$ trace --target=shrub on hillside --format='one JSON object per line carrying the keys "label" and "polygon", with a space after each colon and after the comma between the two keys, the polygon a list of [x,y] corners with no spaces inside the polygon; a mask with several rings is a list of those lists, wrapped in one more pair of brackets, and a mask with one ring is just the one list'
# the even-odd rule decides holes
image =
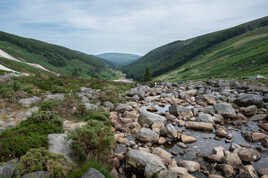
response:
{"label": "shrub on hillside", "polygon": [[88,121],[93,120],[104,121],[108,121],[109,115],[109,113],[102,111],[96,112],[98,111],[90,111],[88,114],[83,117],[83,120]]}
{"label": "shrub on hillside", "polygon": [[68,162],[64,156],[60,154],[58,154],[50,153],[47,149],[43,148],[39,148],[35,149],[32,149],[28,151],[25,155],[20,158],[18,165],[16,169],[19,174],[18,176],[37,171],[48,171],[52,177],[57,178],[63,178],[67,177],[69,173],[72,169],[73,167],[72,163]]}
{"label": "shrub on hillside", "polygon": [[51,99],[49,100],[48,100],[44,102],[40,105],[40,110],[43,111],[54,111],[55,107],[57,107],[58,106],[60,101]]}
{"label": "shrub on hillside", "polygon": [[90,120],[87,125],[76,129],[68,135],[68,139],[72,139],[72,147],[75,154],[80,161],[88,160],[94,158],[97,160],[107,160],[107,156],[110,154],[114,144],[114,134],[113,134],[111,125],[107,122],[105,122],[94,120]]}
{"label": "shrub on hillside", "polygon": [[54,133],[63,133],[63,124],[58,116],[50,112],[40,112],[34,114],[26,120],[21,122],[17,127],[13,128],[7,129],[0,134],[0,161],[7,161],[14,158],[19,157],[23,155],[32,148],[48,147],[48,140],[47,135]]}

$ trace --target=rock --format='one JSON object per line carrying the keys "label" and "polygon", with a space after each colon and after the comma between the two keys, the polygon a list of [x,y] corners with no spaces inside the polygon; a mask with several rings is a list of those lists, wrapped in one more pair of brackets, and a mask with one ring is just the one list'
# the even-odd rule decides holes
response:
{"label": "rock", "polygon": [[105,101],[103,105],[111,110],[113,110],[115,106],[114,105],[114,104],[109,101],[106,101],[106,103]]}
{"label": "rock", "polygon": [[244,161],[249,162],[253,162],[259,160],[261,157],[260,152],[259,154],[256,150],[252,149],[242,149],[242,150],[238,152],[238,154],[241,160]]}
{"label": "rock", "polygon": [[225,117],[234,117],[232,116],[236,115],[236,113],[231,104],[225,103],[217,103],[219,104],[215,104],[214,107],[217,113],[223,115]]}
{"label": "rock", "polygon": [[181,160],[183,161],[180,161],[179,160],[178,165],[183,167],[187,169],[190,173],[192,173],[200,170],[200,164],[198,162],[186,160]]}
{"label": "rock", "polygon": [[75,162],[72,160],[71,153],[72,155],[71,146],[71,141],[66,141],[67,134],[49,134],[48,136],[49,148],[49,152],[59,154],[63,154],[66,159],[71,162]]}
{"label": "rock", "polygon": [[161,171],[157,176],[157,178],[177,178],[177,173],[173,171],[167,170],[163,170],[165,171]]}
{"label": "rock", "polygon": [[225,151],[225,155],[224,159],[225,163],[234,167],[234,168],[239,167],[242,163],[240,158],[236,152],[230,153],[229,151]]}
{"label": "rock", "polygon": [[105,178],[105,176],[97,170],[93,168],[91,168],[84,174],[83,175],[81,178]]}
{"label": "rock", "polygon": [[137,139],[143,142],[158,142],[159,139],[159,135],[155,132],[150,129],[146,128],[140,128],[142,129],[138,132],[137,137]]}
{"label": "rock", "polygon": [[220,175],[219,175],[212,174],[207,177],[209,178],[225,178],[223,177]]}
{"label": "rock", "polygon": [[207,156],[208,159],[215,162],[222,162],[222,159],[223,161],[225,155],[224,154],[224,147],[220,146],[219,147],[215,147],[214,146],[212,155]]}
{"label": "rock", "polygon": [[199,114],[198,119],[200,120],[198,121],[210,123],[214,123],[214,119],[213,118],[210,114],[200,113]]}
{"label": "rock", "polygon": [[172,154],[171,154],[165,150],[159,147],[156,147],[155,149],[154,147],[152,153],[158,156],[162,159],[163,162],[167,164],[167,163],[171,162]]}
{"label": "rock", "polygon": [[192,143],[197,141],[198,140],[194,137],[182,134],[180,136],[181,141],[186,144]]}
{"label": "rock", "polygon": [[1,177],[6,178],[12,178],[13,175],[16,167],[17,165],[17,160],[12,160],[8,162],[3,164],[4,165],[0,166],[0,177],[3,178]]}
{"label": "rock", "polygon": [[255,132],[251,134],[251,141],[254,142],[258,142],[266,138],[268,138],[268,135],[267,135],[263,133],[259,133]]}
{"label": "rock", "polygon": [[155,176],[161,172],[162,171],[166,169],[160,157],[157,156],[153,154],[142,151],[137,150],[133,150],[131,149],[127,154],[127,166],[133,167],[137,169],[142,171],[142,170],[146,171],[144,173],[146,177],[150,178]]}
{"label": "rock", "polygon": [[252,165],[248,165],[246,166],[245,166],[239,169],[239,173],[238,178],[258,178],[258,177],[254,168]]}
{"label": "rock", "polygon": [[205,95],[203,95],[203,96],[207,103],[211,105],[215,105],[216,104],[216,100],[215,100],[214,96],[207,94]]}
{"label": "rock", "polygon": [[158,144],[162,145],[162,144],[166,143],[167,140],[163,137],[160,137],[158,143]]}
{"label": "rock", "polygon": [[36,172],[30,173],[22,176],[22,178],[50,178],[49,172],[43,171],[38,171]]}
{"label": "rock", "polygon": [[57,94],[52,94],[46,95],[44,101],[50,100],[54,99],[52,100],[64,100],[64,98],[65,94],[59,93]]}
{"label": "rock", "polygon": [[268,131],[268,123],[259,123],[259,127],[266,131]]}
{"label": "rock", "polygon": [[246,106],[255,105],[259,107],[262,107],[264,103],[263,104],[263,99],[260,95],[248,94],[243,94],[239,96],[236,101],[234,102],[240,106]]}
{"label": "rock", "polygon": [[140,87],[133,88],[126,92],[127,96],[130,96],[131,97],[136,95],[142,98],[144,98],[146,93],[151,89],[147,86],[138,86]]}
{"label": "rock", "polygon": [[182,119],[187,120],[193,117],[192,109],[185,107],[179,106],[172,104],[169,108],[169,113],[174,115],[177,116],[181,117]]}
{"label": "rock", "polygon": [[142,125],[146,124],[150,126],[151,126],[155,123],[163,123],[163,125],[166,121],[166,118],[157,114],[151,113],[146,111],[142,111],[138,119],[140,124]]}
{"label": "rock", "polygon": [[23,105],[25,107],[29,107],[33,104],[37,103],[37,102],[41,101],[41,98],[39,97],[33,96],[35,97],[29,98],[21,99],[17,102]]}
{"label": "rock", "polygon": [[92,111],[98,111],[98,106],[94,104],[88,103],[84,103],[86,109]]}
{"label": "rock", "polygon": [[268,115],[264,114],[257,114],[253,116],[249,119],[252,121],[256,121],[265,120],[265,119]]}
{"label": "rock", "polygon": [[225,128],[221,127],[219,128],[217,128],[216,131],[216,135],[219,137],[227,137],[228,135],[228,133]]}
{"label": "rock", "polygon": [[209,123],[201,122],[192,122],[190,121],[185,123],[187,124],[185,125],[187,129],[199,130],[206,131],[213,131],[213,124]]}
{"label": "rock", "polygon": [[167,132],[167,136],[171,138],[177,138],[177,131],[175,127],[171,124],[167,124],[166,127]]}
{"label": "rock", "polygon": [[247,116],[251,116],[255,115],[257,111],[257,107],[254,105],[250,105],[252,106],[249,106],[245,108],[240,108],[241,112]]}
{"label": "rock", "polygon": [[170,170],[177,173],[178,176],[180,177],[184,175],[188,175],[189,174],[187,169],[183,167],[179,167],[175,166],[176,167],[172,167],[168,170]]}
{"label": "rock", "polygon": [[119,113],[124,113],[126,111],[132,111],[133,109],[130,105],[126,104],[120,104],[116,107],[116,111],[121,112]]}
{"label": "rock", "polygon": [[147,108],[147,111],[152,112],[157,112],[158,110],[155,106],[151,106]]}
{"label": "rock", "polygon": [[266,138],[262,140],[262,145],[267,148],[268,148],[268,138]]}
{"label": "rock", "polygon": [[216,166],[216,170],[217,169],[220,171],[222,171],[225,177],[233,177],[235,173],[235,172],[232,166],[231,166],[227,164],[220,164]]}
{"label": "rock", "polygon": [[258,173],[260,176],[267,175],[268,175],[268,168],[260,168],[259,170],[258,168]]}

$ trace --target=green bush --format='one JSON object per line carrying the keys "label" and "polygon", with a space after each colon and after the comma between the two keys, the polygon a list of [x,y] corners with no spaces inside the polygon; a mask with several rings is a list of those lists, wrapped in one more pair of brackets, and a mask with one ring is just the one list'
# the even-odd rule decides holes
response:
{"label": "green bush", "polygon": [[43,111],[53,111],[55,108],[56,107],[58,106],[60,101],[51,99],[49,100],[48,100],[44,102],[40,105],[40,110]]}
{"label": "green bush", "polygon": [[87,121],[92,120],[104,121],[108,121],[109,115],[109,113],[105,112],[100,112],[93,111],[89,112],[85,117],[84,115],[83,120]]}
{"label": "green bush", "polygon": [[58,116],[50,112],[40,112],[34,114],[26,120],[21,122],[17,127],[13,128],[7,129],[0,134],[0,161],[7,161],[14,158],[19,157],[23,155],[32,148],[48,147],[48,140],[47,135],[54,133],[63,133],[63,124]]}
{"label": "green bush", "polygon": [[72,169],[73,167],[72,163],[68,162],[63,155],[59,154],[50,153],[47,149],[43,148],[38,148],[36,149],[32,149],[28,151],[25,155],[20,158],[18,165],[16,169],[19,174],[18,176],[37,171],[48,171],[52,177],[57,178],[63,178],[67,177],[69,173]]}
{"label": "green bush", "polygon": [[90,161],[87,161],[81,165],[80,165],[73,170],[72,171],[68,176],[68,178],[81,178],[90,168],[94,168],[99,171],[107,178],[113,178],[113,176],[111,175],[109,170],[111,169],[110,165],[98,162],[99,161],[92,160],[88,160]]}
{"label": "green bush", "polygon": [[73,131],[68,135],[68,139],[72,139],[72,147],[74,152],[77,157],[78,160],[82,161],[87,160],[94,158],[97,160],[106,160],[107,162],[107,156],[110,154],[114,144],[114,134],[113,134],[111,125],[107,122],[103,122],[94,120],[90,120],[87,125],[80,128],[78,128]]}

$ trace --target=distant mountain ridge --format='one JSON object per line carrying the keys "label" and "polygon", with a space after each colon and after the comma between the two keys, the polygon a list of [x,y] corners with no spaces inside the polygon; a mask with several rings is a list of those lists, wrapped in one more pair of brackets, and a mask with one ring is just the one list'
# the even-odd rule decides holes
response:
{"label": "distant mountain ridge", "polygon": [[[163,79],[175,80],[188,79],[200,79],[210,77],[238,77],[260,73],[264,75],[268,75],[266,71],[268,60],[268,17],[264,17],[259,19],[231,28],[200,36],[186,40],[173,42],[153,50],[133,63],[124,67],[123,72],[125,72],[128,77],[138,80],[143,79],[145,68],[148,67],[152,73],[153,77],[157,77]],[[172,78],[169,74],[172,73]]]}
{"label": "distant mountain ridge", "polygon": [[121,53],[104,53],[97,55],[97,56],[106,60],[113,63],[113,64],[120,65],[127,65],[132,63],[139,59],[141,56],[135,54]]}
{"label": "distant mountain ridge", "polygon": [[107,62],[101,58],[93,55],[89,55],[78,51],[73,50],[57,45],[51,44],[37,40],[22,37],[0,31],[0,49],[20,60],[30,63],[38,64],[51,71],[53,71],[62,75],[71,76],[78,76],[88,78],[111,79],[115,75]]}

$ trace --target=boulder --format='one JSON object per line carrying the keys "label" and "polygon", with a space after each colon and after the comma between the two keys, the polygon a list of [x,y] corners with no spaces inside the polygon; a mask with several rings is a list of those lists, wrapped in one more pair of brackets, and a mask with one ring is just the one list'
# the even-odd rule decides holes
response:
{"label": "boulder", "polygon": [[163,149],[159,147],[156,147],[155,149],[154,147],[152,153],[160,157],[165,164],[166,162],[166,164],[171,162],[172,154]]}
{"label": "boulder", "polygon": [[116,111],[121,112],[119,113],[124,113],[126,111],[132,111],[133,109],[130,105],[126,104],[120,104],[116,107]]}
{"label": "boulder", "polygon": [[225,154],[224,156],[224,147],[220,146],[218,147],[214,147],[213,149],[213,153],[211,155],[207,156],[207,159],[211,160],[209,161],[218,162],[222,162],[224,158]]}
{"label": "boulder", "polygon": [[143,142],[158,142],[159,138],[159,135],[155,132],[150,129],[146,128],[141,128],[139,132],[137,134],[137,139]]}
{"label": "boulder", "polygon": [[200,164],[198,162],[194,161],[184,160],[180,160],[182,161],[178,161],[178,165],[183,167],[185,168],[191,173],[195,172],[200,170]]}
{"label": "boulder", "polygon": [[177,131],[175,127],[171,124],[167,124],[166,126],[167,136],[173,138],[177,138]]}
{"label": "boulder", "polygon": [[59,93],[57,94],[50,94],[46,95],[44,101],[51,100],[51,99],[56,100],[64,100],[64,98],[65,94]]}
{"label": "boulder", "polygon": [[12,178],[13,175],[16,167],[17,165],[17,160],[12,160],[8,162],[3,164],[4,165],[0,166],[0,177],[3,178],[1,177],[6,178]]}
{"label": "boulder", "polygon": [[169,113],[174,115],[177,116],[181,117],[182,119],[187,120],[193,117],[193,113],[191,108],[183,107],[184,106],[179,106],[172,104],[169,108]]}
{"label": "boulder", "polygon": [[223,172],[224,176],[227,177],[233,177],[235,173],[235,172],[232,166],[227,164],[220,164],[216,166],[216,169]]}
{"label": "boulder", "polygon": [[260,168],[259,170],[258,168],[258,173],[260,176],[267,175],[268,175],[268,168]]}
{"label": "boulder", "polygon": [[173,171],[169,170],[163,170],[165,171],[161,171],[157,176],[157,178],[177,178],[177,173]]}
{"label": "boulder", "polygon": [[44,171],[36,171],[38,172],[33,172],[22,176],[22,178],[50,178],[51,177],[49,173],[50,172]]}
{"label": "boulder", "polygon": [[216,101],[213,95],[207,94],[205,95],[203,95],[203,96],[207,103],[211,105],[215,105],[216,103]]}
{"label": "boulder", "polygon": [[158,175],[161,171],[165,170],[166,168],[163,163],[160,157],[156,155],[142,151],[138,150],[135,150],[131,149],[127,154],[127,166],[133,167],[141,171],[144,171],[144,175],[149,178],[151,178]]}
{"label": "boulder", "polygon": [[157,114],[151,113],[152,112],[142,111],[138,119],[140,124],[142,125],[147,124],[148,126],[152,126],[155,123],[161,123],[165,124],[166,120],[166,118]]}
{"label": "boulder", "polygon": [[74,162],[71,156],[72,155],[71,146],[71,141],[67,141],[65,138],[68,136],[65,134],[49,134],[48,136],[49,148],[49,152],[59,154],[63,154],[66,159],[71,162]]}
{"label": "boulder", "polygon": [[199,112],[198,120],[202,122],[213,123],[214,123],[214,119],[213,118],[210,114],[200,113]]}
{"label": "boulder", "polygon": [[109,101],[105,101],[107,102],[104,102],[103,106],[104,104],[104,107],[111,109],[109,110],[113,110],[115,106],[114,105],[114,104]]}
{"label": "boulder", "polygon": [[209,123],[201,122],[193,122],[189,121],[188,123],[187,121],[185,125],[187,129],[199,130],[204,131],[213,131],[213,124]]}
{"label": "boulder", "polygon": [[29,98],[20,99],[18,102],[19,103],[25,107],[29,107],[33,104],[37,103],[37,102],[41,101],[41,98],[39,97],[33,96],[35,97]]}
{"label": "boulder", "polygon": [[98,106],[94,104],[88,103],[84,103],[86,109],[88,110],[97,111],[98,110]]}
{"label": "boulder", "polygon": [[262,107],[264,103],[263,104],[263,100],[262,96],[253,94],[243,94],[239,96],[235,101],[235,103],[239,105],[240,106],[246,106],[255,105],[259,107]]}
{"label": "boulder", "polygon": [[248,166],[243,166],[243,167],[239,169],[239,175],[236,177],[241,178],[258,178],[258,176],[253,166],[251,165],[246,165]]}
{"label": "boulder", "polygon": [[228,135],[228,133],[224,127],[219,127],[221,128],[217,128],[216,131],[216,135],[219,137],[227,137]]}
{"label": "boulder", "polygon": [[197,141],[198,140],[194,137],[183,134],[181,134],[180,137],[181,141],[186,144],[192,143]]}
{"label": "boulder", "polygon": [[254,162],[260,159],[261,158],[261,154],[256,151],[257,150],[251,149],[243,149],[239,151],[238,154],[241,160],[243,161],[250,162]]}
{"label": "boulder", "polygon": [[242,163],[241,159],[240,158],[236,152],[230,153],[229,151],[225,151],[224,154],[225,154],[224,161],[225,163],[234,167],[234,168],[239,167]]}
{"label": "boulder", "polygon": [[83,175],[81,178],[105,178],[105,176],[97,170],[93,168],[91,168],[84,174]]}
{"label": "boulder", "polygon": [[249,117],[250,116],[251,116],[255,115],[257,111],[257,107],[254,105],[250,105],[252,106],[244,107],[240,108],[241,112],[245,115]]}
{"label": "boulder", "polygon": [[217,113],[223,115],[225,117],[234,117],[232,116],[236,115],[236,113],[231,104],[227,103],[217,103],[219,104],[215,104],[214,107]]}

